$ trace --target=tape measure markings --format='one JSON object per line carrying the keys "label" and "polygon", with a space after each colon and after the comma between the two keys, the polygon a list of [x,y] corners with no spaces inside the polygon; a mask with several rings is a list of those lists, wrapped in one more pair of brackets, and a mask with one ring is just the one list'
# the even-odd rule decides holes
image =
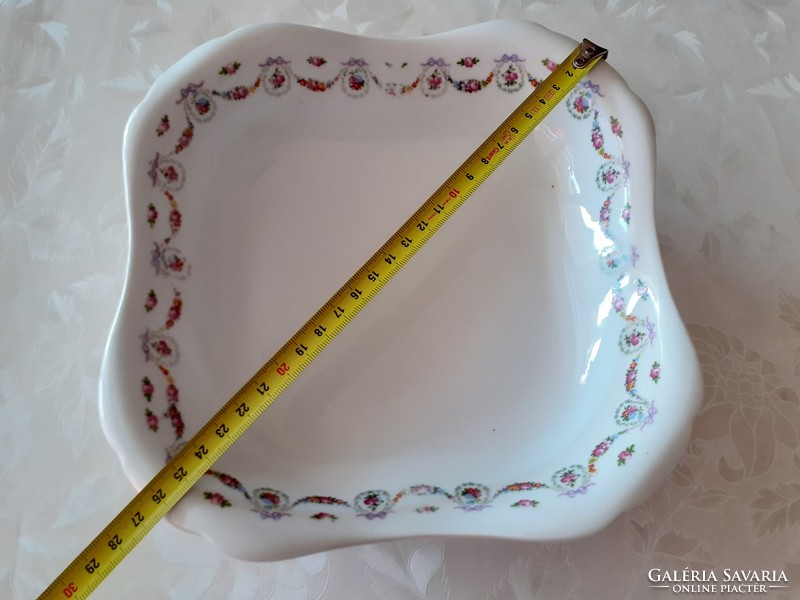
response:
{"label": "tape measure markings", "polygon": [[155,525],[255,421],[290,384],[403,267],[473,193],[522,142],[588,71],[608,54],[604,50],[585,39],[502,123],[371,257],[233,396],[197,433],[176,452],[152,479],[43,592],[39,600],[71,598],[85,599],[92,592]]}

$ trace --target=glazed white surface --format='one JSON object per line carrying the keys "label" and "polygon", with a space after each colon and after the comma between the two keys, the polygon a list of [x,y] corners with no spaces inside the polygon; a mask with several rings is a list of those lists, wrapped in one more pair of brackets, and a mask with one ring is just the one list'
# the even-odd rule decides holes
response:
{"label": "glazed white surface", "polygon": [[663,591],[648,589],[647,570],[715,567],[783,568],[796,586],[798,555],[795,514],[780,512],[796,501],[797,407],[797,328],[800,293],[797,284],[797,178],[794,155],[797,61],[789,48],[800,19],[795,8],[611,2],[586,7],[577,3],[328,3],[307,1],[264,7],[252,2],[194,3],[191,7],[131,0],[109,6],[101,28],[92,6],[10,2],[0,6],[5,61],[0,69],[0,152],[9,169],[0,176],[4,340],[0,370],[2,528],[0,582],[9,597],[33,597],[129,499],[131,488],[100,429],[96,393],[101,354],[122,288],[127,244],[120,153],[124,121],[159,74],[201,42],[253,21],[293,21],[357,33],[417,36],[503,16],[529,18],[576,39],[585,36],[611,48],[611,61],[655,116],[657,151],[655,218],[668,281],[703,365],[707,395],[688,450],[670,478],[643,507],[626,512],[601,533],[576,541],[543,543],[433,538],[368,545],[263,566],[230,559],[197,537],[162,523],[95,594],[97,598],[154,597],[394,598],[485,597],[655,597]]}

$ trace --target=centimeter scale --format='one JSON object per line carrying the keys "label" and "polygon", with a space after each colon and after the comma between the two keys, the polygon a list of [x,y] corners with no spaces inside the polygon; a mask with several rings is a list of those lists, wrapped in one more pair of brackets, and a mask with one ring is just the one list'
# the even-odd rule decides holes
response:
{"label": "centimeter scale", "polygon": [[400,270],[448,219],[598,62],[606,58],[607,50],[585,40],[542,82],[391,237],[180,450],[161,470],[70,564],[40,596],[40,600],[84,599],[110,574],[136,545],[316,357]]}

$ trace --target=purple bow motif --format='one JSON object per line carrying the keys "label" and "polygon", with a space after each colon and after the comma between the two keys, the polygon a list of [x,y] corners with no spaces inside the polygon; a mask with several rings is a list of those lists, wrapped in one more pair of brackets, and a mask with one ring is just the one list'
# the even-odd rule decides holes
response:
{"label": "purple bow motif", "polygon": [[492,508],[492,505],[479,504],[477,505],[467,505],[457,506],[453,509],[460,509],[466,512],[475,512],[475,511],[479,512],[486,508]]}
{"label": "purple bow motif", "polygon": [[590,484],[582,485],[574,490],[569,490],[558,495],[560,496],[567,496],[571,498],[575,498],[578,494],[585,495],[587,492],[589,487],[595,485],[594,483],[588,483]]}
{"label": "purple bow motif", "polygon": [[344,66],[349,66],[351,67],[356,66],[361,67],[368,66],[368,63],[362,58],[350,58],[348,61],[340,63]]}
{"label": "purple bow motif", "polygon": [[655,328],[656,328],[655,324],[651,322],[648,315],[646,319],[645,324],[648,330],[648,337],[650,342],[653,343],[656,337]]}
{"label": "purple bow motif", "polygon": [[635,268],[640,257],[638,250],[636,246],[632,246],[631,249],[631,254],[630,258],[632,266]]}
{"label": "purple bow motif", "polygon": [[365,517],[371,521],[377,518],[384,519],[388,513],[388,511],[382,511],[374,513],[361,513],[356,516]]}
{"label": "purple bow motif", "polygon": [[176,104],[180,104],[181,102],[185,101],[187,97],[191,94],[195,94],[202,89],[203,84],[204,86],[204,81],[199,82],[201,83],[196,84],[190,83],[185,87],[180,90],[180,98],[176,102]]}
{"label": "purple bow motif", "polygon": [[647,416],[644,419],[642,426],[640,428],[640,432],[648,425],[652,425],[654,422],[654,418],[658,411],[654,405],[650,405]]}
{"label": "purple bow motif", "polygon": [[431,56],[427,61],[421,64],[421,66],[426,67],[431,67],[435,66],[442,67],[449,67],[451,64],[444,62],[446,61],[442,58],[435,59]]}
{"label": "purple bow motif", "polygon": [[149,328],[146,328],[144,333],[139,336],[140,341],[141,345],[141,349],[145,356],[145,362],[150,362],[150,349],[149,345],[150,341],[150,333]]}
{"label": "purple bow motif", "polygon": [[581,83],[582,87],[589,89],[594,93],[604,98],[604,95],[600,92],[600,88],[599,84],[593,84],[590,80],[586,80]]}
{"label": "purple bow motif", "polygon": [[268,67],[275,65],[282,65],[291,63],[291,61],[287,60],[280,56],[274,58],[269,56],[265,62],[258,65],[263,68]]}
{"label": "purple bow motif", "polygon": [[185,441],[178,440],[166,448],[165,449],[165,463],[168,463],[178,452],[186,443]]}
{"label": "purple bow motif", "polygon": [[504,53],[500,59],[495,61],[495,63],[518,62],[525,62],[525,59],[519,57],[516,53],[509,55]]}
{"label": "purple bow motif", "polygon": [[150,170],[148,171],[148,175],[151,179],[153,187],[157,182],[157,171],[159,164],[160,158],[160,154],[157,152],[154,159],[150,162]]}
{"label": "purple bow motif", "polygon": [[621,159],[622,163],[621,164],[624,174],[626,181],[629,177],[630,162],[626,160],[625,159],[624,154]]}
{"label": "purple bow motif", "polygon": [[283,516],[292,516],[287,513],[263,511],[258,511],[262,519],[271,519],[276,521],[280,520]]}

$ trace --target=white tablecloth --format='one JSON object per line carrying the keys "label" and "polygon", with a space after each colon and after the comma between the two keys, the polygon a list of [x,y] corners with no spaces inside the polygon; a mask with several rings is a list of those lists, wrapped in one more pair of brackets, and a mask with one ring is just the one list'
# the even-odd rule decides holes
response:
{"label": "white tablecloth", "polygon": [[610,48],[610,61],[651,110],[657,129],[657,223],[668,279],[702,361],[706,395],[689,450],[671,477],[646,504],[623,515],[602,533],[583,540],[542,544],[499,541],[425,539],[352,548],[274,564],[245,563],[227,558],[202,539],[161,522],[95,593],[96,598],[389,599],[669,598],[680,594],[651,587],[650,570],[713,572],[721,580],[725,569],[782,571],[789,587],[768,589],[758,597],[800,598],[800,158],[800,5],[796,2],[621,0],[567,1],[489,0],[290,0],[278,1],[140,0],[74,1],[0,0],[0,504],[0,598],[34,598],[132,496],[132,490],[99,427],[97,384],[102,352],[122,288],[128,240],[122,182],[121,145],[125,120],[157,76],[194,46],[246,23],[284,20],[365,34],[416,36],[501,17],[528,18],[574,38],[588,37]]}

